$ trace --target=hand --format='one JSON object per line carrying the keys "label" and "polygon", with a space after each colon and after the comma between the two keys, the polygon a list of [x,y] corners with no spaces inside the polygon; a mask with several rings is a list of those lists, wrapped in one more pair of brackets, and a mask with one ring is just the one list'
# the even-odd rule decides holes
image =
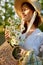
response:
{"label": "hand", "polygon": [[10,31],[9,30],[5,30],[5,38],[7,41],[10,37],[11,39],[10,35]]}

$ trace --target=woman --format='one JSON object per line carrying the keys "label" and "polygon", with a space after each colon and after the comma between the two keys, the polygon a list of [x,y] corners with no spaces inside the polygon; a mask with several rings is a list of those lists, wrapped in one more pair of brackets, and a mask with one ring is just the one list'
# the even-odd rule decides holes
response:
{"label": "woman", "polygon": [[[38,13],[40,12],[36,10],[28,1],[29,0],[25,1],[26,0],[23,1],[19,0],[21,1],[16,0],[18,1],[15,1],[15,5],[16,11],[21,17],[22,18],[21,27],[21,31],[22,35],[21,38],[26,40],[24,41],[23,45],[22,43],[18,44],[25,49],[28,50],[29,50],[33,49],[35,54],[38,55],[39,53],[39,48],[43,43],[43,32],[42,32],[38,29],[37,28],[40,23],[41,23],[41,19]],[[5,31],[5,35],[7,39],[10,35],[9,36],[7,32],[7,35]],[[20,4],[17,9],[17,3]],[[26,28],[24,29],[26,30],[22,30],[22,27]],[[20,7],[21,9],[22,10],[19,9]]]}
{"label": "woman", "polygon": [[[24,43],[20,45],[23,46],[24,49],[26,49],[26,50],[31,50],[31,49],[34,49],[36,55],[39,53],[39,48],[41,44],[43,44],[43,32],[40,31],[39,29],[37,29],[38,28],[38,25],[40,22],[41,20],[40,17],[39,17],[37,12],[35,13],[36,14],[35,16],[33,15],[34,14],[34,11],[35,11],[34,8],[29,4],[26,2],[22,4],[22,8],[21,9],[22,9],[22,16],[23,18],[22,18],[23,20],[21,25],[22,25],[21,28],[22,29],[22,26],[24,26],[25,27],[25,30],[22,31],[23,34],[22,35],[21,37],[22,37],[22,40],[24,36],[28,38],[26,38]],[[33,23],[31,21],[33,21]],[[23,23],[25,23],[23,24]],[[30,24],[30,23],[32,23]],[[32,34],[30,35],[30,34]],[[32,24],[32,25],[31,25]],[[31,25],[31,26],[30,25]],[[30,27],[29,26],[30,26]],[[40,39],[41,38],[41,39]]]}

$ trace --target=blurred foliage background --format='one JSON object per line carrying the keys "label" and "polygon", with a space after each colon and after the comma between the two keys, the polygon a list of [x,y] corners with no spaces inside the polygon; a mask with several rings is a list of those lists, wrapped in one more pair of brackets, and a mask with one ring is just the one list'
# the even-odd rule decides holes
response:
{"label": "blurred foliage background", "polygon": [[10,23],[8,21],[9,17],[11,20],[17,21],[15,22],[20,21],[19,17],[17,16],[14,10],[14,0],[1,0],[0,3],[0,26],[3,25],[3,26],[10,25]]}
{"label": "blurred foliage background", "polygon": [[[14,24],[17,24],[18,21],[20,23],[20,18],[17,16],[17,14],[15,13],[15,11],[14,11],[14,0],[0,0],[0,44],[3,43],[5,41],[5,34],[4,34],[4,30],[7,24],[8,26],[11,25],[12,23],[9,22],[13,21]],[[15,25],[14,26],[15,26]]]}

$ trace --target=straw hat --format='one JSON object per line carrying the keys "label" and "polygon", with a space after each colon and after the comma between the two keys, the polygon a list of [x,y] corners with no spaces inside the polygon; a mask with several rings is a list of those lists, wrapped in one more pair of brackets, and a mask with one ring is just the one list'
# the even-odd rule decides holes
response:
{"label": "straw hat", "polygon": [[15,0],[14,4],[16,13],[22,18],[21,6],[24,2],[27,2],[33,6],[33,8],[38,12],[39,16],[40,14],[41,7],[38,1],[26,0]]}

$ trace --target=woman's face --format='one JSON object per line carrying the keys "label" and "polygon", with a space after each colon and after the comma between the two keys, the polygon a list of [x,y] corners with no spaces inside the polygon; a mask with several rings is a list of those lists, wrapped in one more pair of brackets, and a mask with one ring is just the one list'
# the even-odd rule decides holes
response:
{"label": "woman's face", "polygon": [[31,18],[33,14],[33,12],[30,7],[26,4],[25,3],[22,7],[22,17],[23,17],[25,21],[30,21]]}

